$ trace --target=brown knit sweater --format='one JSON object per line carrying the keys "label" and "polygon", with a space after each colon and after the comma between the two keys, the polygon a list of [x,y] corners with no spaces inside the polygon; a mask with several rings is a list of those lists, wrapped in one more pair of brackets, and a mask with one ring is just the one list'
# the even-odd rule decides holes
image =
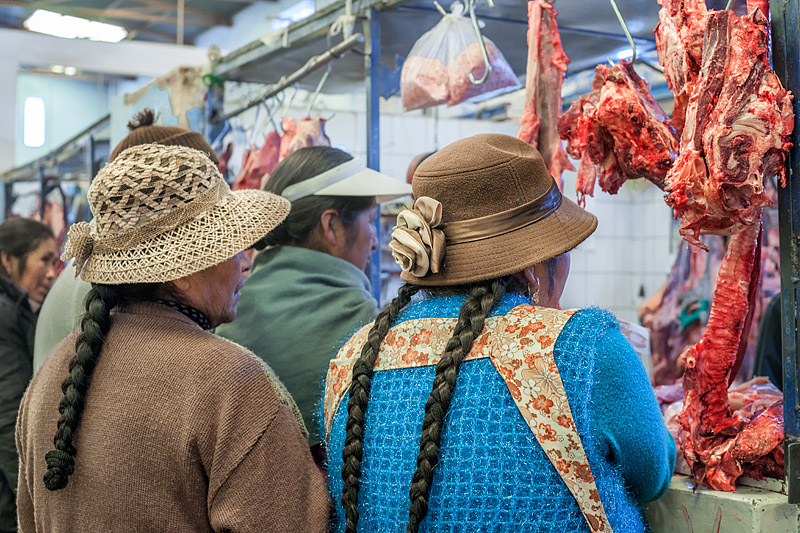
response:
{"label": "brown knit sweater", "polygon": [[326,530],[330,497],[290,407],[282,402],[262,364],[249,351],[202,330],[183,314],[158,304],[137,304],[112,313],[112,325],[89,387],[84,415],[75,437],[75,471],[65,489],[52,492],[44,487],[45,453],[53,447],[61,389],[74,349],[75,333],[60,344],[33,379],[23,399],[17,424],[17,445],[20,457],[18,502],[20,532],[193,532],[216,531],[247,532],[317,532]]}

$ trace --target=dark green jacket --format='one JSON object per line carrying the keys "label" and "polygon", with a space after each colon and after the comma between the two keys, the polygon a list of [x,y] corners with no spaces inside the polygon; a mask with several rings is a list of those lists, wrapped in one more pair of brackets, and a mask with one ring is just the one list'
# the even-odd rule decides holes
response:
{"label": "dark green jacket", "polygon": [[293,396],[304,418],[311,446],[320,442],[315,409],[321,396],[322,384],[330,360],[355,330],[374,319],[377,313],[377,305],[371,294],[369,281],[365,274],[349,262],[324,253],[304,248],[285,246],[266,250],[256,256],[253,269],[242,291],[236,321],[218,327],[216,333],[249,349],[271,366]]}
{"label": "dark green jacket", "polygon": [[29,306],[26,292],[5,276],[0,275],[0,531],[14,531],[16,527],[16,511],[15,500],[18,472],[18,461],[14,436],[17,414],[22,397],[32,376],[32,361],[36,315]]}

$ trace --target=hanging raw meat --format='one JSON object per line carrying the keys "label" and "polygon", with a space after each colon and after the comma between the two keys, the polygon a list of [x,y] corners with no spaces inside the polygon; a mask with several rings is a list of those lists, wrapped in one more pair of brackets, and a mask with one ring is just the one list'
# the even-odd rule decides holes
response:
{"label": "hanging raw meat", "polygon": [[759,10],[740,18],[730,11],[711,12],[706,18],[706,32],[701,71],[687,109],[685,127],[681,140],[680,155],[667,176],[669,195],[666,200],[680,219],[680,232],[688,242],[702,246],[698,238],[701,233],[733,234],[757,222],[761,207],[771,203],[764,191],[764,176],[783,175],[784,162],[793,125],[791,97],[783,88],[769,65],[767,54],[766,18]]}
{"label": "hanging raw meat", "polygon": [[233,190],[246,189],[260,189],[262,184],[263,178],[271,172],[279,162],[279,156],[281,144],[280,136],[273,130],[266,137],[263,146],[257,150],[253,148],[245,153],[245,159],[243,163],[242,168],[232,187]]}
{"label": "hanging raw meat", "polygon": [[456,57],[454,61],[447,63],[448,91],[447,106],[453,106],[474,98],[492,93],[503,89],[520,87],[516,76],[500,51],[490,39],[483,37],[484,43],[491,68],[485,82],[479,85],[473,83],[469,78],[470,72],[476,81],[482,78],[486,69],[482,51],[479,43],[475,41],[467,45]]}
{"label": "hanging raw meat", "polygon": [[557,13],[551,4],[543,0],[530,0],[528,4],[528,59],[527,66],[525,107],[517,137],[522,140],[536,147],[542,155],[551,174],[562,189],[561,173],[565,169],[574,170],[567,157],[558,134],[557,124],[561,109],[561,88],[569,60],[562,47],[556,19]]}
{"label": "hanging raw meat", "polygon": [[705,0],[657,0],[662,7],[659,13],[660,21],[654,31],[655,39],[659,60],[663,67],[668,86],[673,92],[674,104],[672,124],[680,135],[683,130],[687,105],[700,72],[703,48],[703,40],[707,10]]}
{"label": "hanging raw meat", "polygon": [[[732,417],[747,423],[756,416],[783,399],[783,393],[765,377],[757,377],[745,382],[730,387],[727,392]],[[659,385],[654,388],[667,428],[673,437],[679,442],[681,427],[679,419],[683,406],[684,393],[682,381],[669,385]],[[760,477],[758,470],[751,470],[744,474],[753,477]],[[782,447],[779,446],[772,452],[782,454]],[[768,435],[763,441],[769,443],[772,437]],[[769,429],[766,433],[773,434],[773,430]],[[782,460],[774,463],[782,465]],[[766,475],[767,471],[760,473]]]}
{"label": "hanging raw meat", "polygon": [[782,403],[774,403],[749,418],[733,414],[729,400],[728,387],[744,358],[760,278],[761,222],[762,208],[772,203],[764,190],[766,178],[781,174],[793,124],[791,99],[769,67],[767,52],[767,21],[761,10],[756,10],[740,18],[730,11],[710,12],[705,16],[705,35],[699,73],[687,105],[679,157],[667,177],[668,201],[681,221],[681,233],[688,242],[705,249],[699,238],[701,233],[733,234],[719,272],[708,324],[700,341],[685,353],[684,403],[680,418],[679,441],[697,484],[704,481],[714,489],[732,491],[739,476],[783,476],[782,423]]}
{"label": "hanging raw meat", "polygon": [[579,201],[583,202],[585,195],[592,195],[594,187],[594,169],[592,164],[597,165],[597,176],[601,189],[614,195],[627,179],[645,178],[663,188],[666,175],[677,153],[678,143],[674,129],[667,124],[668,118],[653,97],[647,82],[638,76],[630,62],[624,60],[615,65],[600,65],[596,67],[592,94],[580,97],[558,120],[558,130],[561,137],[567,141],[567,154],[580,161],[576,186]]}
{"label": "hanging raw meat", "polygon": [[283,119],[283,135],[280,141],[280,161],[291,153],[301,148],[312,146],[331,146],[330,140],[325,133],[324,128],[325,120],[319,117],[307,117],[300,120],[299,122],[292,118],[288,117]]}
{"label": "hanging raw meat", "polygon": [[219,168],[221,175],[227,180],[228,164],[230,159],[233,152],[233,143],[228,143],[223,153],[218,155],[219,164]]}
{"label": "hanging raw meat", "polygon": [[283,132],[281,138],[279,159],[282,160],[290,153],[290,148],[294,141],[297,135],[297,122],[294,118],[288,117],[284,117],[282,121],[282,130]]}
{"label": "hanging raw meat", "polygon": [[674,264],[665,285],[643,303],[639,310],[640,323],[650,331],[652,369],[652,381],[654,385],[667,385],[679,380],[683,372],[683,365],[680,359],[685,350],[699,341],[707,321],[718,270],[725,252],[725,245],[723,236],[703,236],[703,241],[710,250],[708,253],[694,246],[684,244],[679,250]]}

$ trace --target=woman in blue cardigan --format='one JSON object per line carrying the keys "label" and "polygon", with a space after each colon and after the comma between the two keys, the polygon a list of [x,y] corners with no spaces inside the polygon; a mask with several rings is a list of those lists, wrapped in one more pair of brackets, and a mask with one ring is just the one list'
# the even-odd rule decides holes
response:
{"label": "woman in blue cardigan", "polygon": [[400,532],[405,531],[644,532],[642,505],[661,496],[668,486],[675,459],[675,444],[667,431],[642,364],[610,313],[597,309],[561,311],[557,307],[569,270],[569,252],[596,230],[597,218],[562,196],[536,149],[510,136],[488,134],[457,141],[426,160],[413,175],[414,208],[401,213],[390,244],[407,283],[378,318],[351,338],[331,363],[326,382],[323,422],[330,460],[330,487],[337,505],[336,531]]}

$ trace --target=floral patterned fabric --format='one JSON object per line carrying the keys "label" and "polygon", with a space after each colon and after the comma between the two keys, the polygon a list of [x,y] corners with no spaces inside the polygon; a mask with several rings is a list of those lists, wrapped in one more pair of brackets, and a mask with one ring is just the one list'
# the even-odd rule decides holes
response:
{"label": "floral patterned fabric", "polygon": [[[592,531],[611,532],[610,527],[572,415],[562,381],[553,357],[555,342],[561,330],[575,312],[521,305],[514,308],[504,316],[487,318],[483,333],[475,340],[466,360],[488,358],[503,378],[519,410],[532,432],[574,497]],[[452,318],[412,319],[390,329],[382,345],[375,367],[375,371],[436,365],[458,321]],[[334,415],[351,382],[353,363],[358,359],[371,325],[363,328],[345,344],[331,363],[326,381],[324,416],[326,435],[330,434]]]}

